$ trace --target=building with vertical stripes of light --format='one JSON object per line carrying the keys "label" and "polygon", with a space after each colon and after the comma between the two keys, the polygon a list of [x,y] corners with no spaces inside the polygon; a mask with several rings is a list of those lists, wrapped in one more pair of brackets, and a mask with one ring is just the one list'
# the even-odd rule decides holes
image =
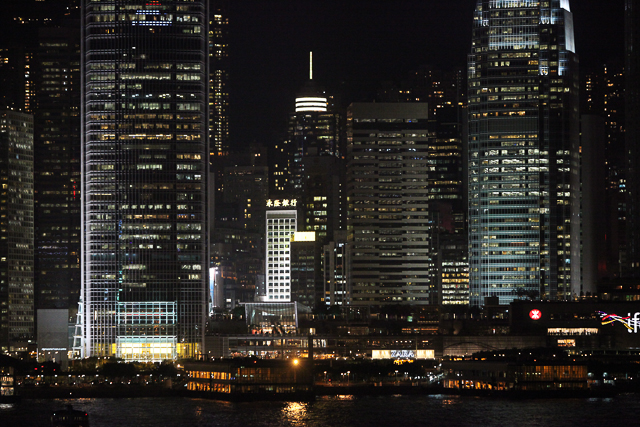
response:
{"label": "building with vertical stripes of light", "polygon": [[478,0],[474,14],[472,47],[468,62],[469,108],[469,203],[470,301],[473,306],[483,305],[485,297],[498,297],[502,305],[519,298],[538,298],[554,300],[570,299],[580,294],[579,172],[578,65],[569,0]]}
{"label": "building with vertical stripes of light", "polygon": [[[433,239],[436,228],[434,221],[434,196],[429,192],[437,189],[428,182],[437,174],[446,174],[446,166],[438,167],[435,144],[429,137],[428,119],[429,112],[427,103],[354,103],[349,108],[347,115],[347,156],[348,160],[347,183],[347,231],[352,239],[348,247],[350,264],[347,287],[351,290],[351,306],[416,305],[438,304],[438,298],[434,273],[434,260]],[[441,190],[447,192],[446,183]]]}
{"label": "building with vertical stripes of light", "polygon": [[208,2],[204,0],[100,0],[84,0],[82,35],[83,104],[82,109],[82,198],[82,309],[79,316],[81,343],[75,350],[82,356],[115,356],[128,360],[156,361],[197,356],[202,350],[206,309],[206,279],[208,263],[205,237],[207,232],[206,192],[208,152]]}
{"label": "building with vertical stripes of light", "polygon": [[297,232],[297,200],[290,200],[268,200],[266,214],[266,243],[265,292],[260,299],[265,302],[291,302],[291,244],[292,236]]}

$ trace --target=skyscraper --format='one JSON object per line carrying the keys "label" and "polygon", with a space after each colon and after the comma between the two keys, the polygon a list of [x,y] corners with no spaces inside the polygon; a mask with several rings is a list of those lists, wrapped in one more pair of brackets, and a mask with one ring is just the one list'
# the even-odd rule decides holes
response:
{"label": "skyscraper", "polygon": [[229,5],[228,0],[212,0],[210,7],[209,30],[210,90],[209,94],[210,118],[209,126],[210,132],[211,155],[223,155],[229,151],[229,73],[230,69],[229,56]]}
{"label": "skyscraper", "polygon": [[628,197],[627,202],[627,231],[628,247],[627,253],[630,276],[640,277],[640,51],[640,23],[640,0],[626,0],[625,8],[626,60],[626,89],[625,93],[626,103],[626,129],[625,138],[626,150],[629,161],[629,170],[627,176]]}
{"label": "skyscraper", "polygon": [[547,299],[568,299],[580,294],[579,225],[578,77],[573,28],[573,18],[568,0],[477,0],[474,18],[472,48],[469,58],[469,228],[471,305],[483,305],[485,297],[498,297],[501,304],[526,296]]}
{"label": "skyscraper", "polygon": [[208,117],[208,2],[176,0],[139,2],[127,1],[111,2],[84,0],[83,36],[82,187],[83,206],[82,273],[82,356],[115,356],[128,360],[154,361],[196,356],[202,349],[206,310],[205,287],[208,264],[205,238],[207,231],[206,204]]}
{"label": "skyscraper", "polygon": [[297,232],[297,213],[296,208],[297,200],[268,200],[266,215],[266,254],[265,295],[261,298],[266,302],[291,302],[291,242],[293,234]]}
{"label": "skyscraper", "polygon": [[40,30],[35,72],[37,108],[34,119],[35,138],[34,142],[36,155],[34,178],[35,196],[36,250],[36,309],[77,309],[80,290],[80,236],[81,232],[80,151],[80,42],[79,19],[62,28],[44,28]]}
{"label": "skyscraper", "polygon": [[217,209],[223,202],[224,180],[224,168],[233,166],[233,161],[230,157],[229,106],[229,77],[230,69],[229,46],[229,0],[209,0],[209,31],[208,35],[209,85],[208,103],[209,107],[209,118],[208,122],[209,132],[210,172],[209,185],[210,206],[209,210],[211,229],[213,229],[215,224]]}
{"label": "skyscraper", "polygon": [[27,341],[34,339],[34,246],[33,163],[33,117],[27,114],[6,110],[0,112],[0,351],[27,351]]}
{"label": "skyscraper", "polygon": [[[312,177],[310,171],[313,167],[308,164],[309,158],[328,157],[339,159],[344,155],[342,144],[342,119],[340,114],[333,109],[330,98],[326,95],[324,90],[317,86],[313,78],[313,67],[311,63],[310,68],[310,78],[295,99],[295,110],[289,114],[287,138],[273,147],[270,154],[272,194],[282,192],[299,197],[307,191],[306,185]],[[322,177],[338,175],[342,165],[339,161],[326,160],[322,166]],[[339,192],[339,188],[319,190],[324,192],[331,191]],[[317,197],[318,188],[311,192]]]}
{"label": "skyscraper", "polygon": [[434,262],[432,250],[433,234],[436,230],[430,204],[433,200],[429,191],[429,179],[436,170],[428,136],[428,105],[424,103],[357,103],[351,105],[347,114],[348,128],[347,216],[347,232],[353,235],[353,241],[349,248],[351,265],[350,274],[351,304],[358,306],[375,306],[405,304],[422,305],[437,304],[438,300],[433,274]]}

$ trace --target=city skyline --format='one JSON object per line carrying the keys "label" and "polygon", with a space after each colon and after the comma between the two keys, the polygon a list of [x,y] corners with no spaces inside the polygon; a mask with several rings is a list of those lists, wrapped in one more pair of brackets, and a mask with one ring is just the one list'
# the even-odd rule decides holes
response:
{"label": "city skyline", "polygon": [[[640,389],[640,209],[640,0],[74,0],[13,0],[0,17],[0,419],[17,426],[70,420],[101,425],[389,425],[400,419],[406,424],[477,425],[608,423],[612,416],[632,426]],[[66,411],[49,410],[67,401]]]}
{"label": "city skyline", "polygon": [[[36,160],[52,170],[36,170],[36,213],[41,252],[36,269],[36,308],[72,308],[76,296],[67,271],[82,255],[84,308],[79,317],[86,343],[98,336],[97,352],[84,346],[84,353],[143,358],[147,347],[158,350],[153,359],[198,353],[197,335],[203,334],[204,314],[204,285],[209,269],[224,261],[218,272],[232,292],[220,294],[225,309],[256,299],[255,289],[277,289],[277,299],[293,300],[289,282],[271,287],[268,253],[255,254],[254,247],[269,248],[260,200],[297,200],[298,225],[278,234],[279,256],[288,264],[296,255],[286,242],[294,231],[316,231],[318,246],[346,243],[349,262],[367,261],[345,272],[346,296],[360,305],[410,304],[414,300],[433,306],[441,302],[445,283],[457,304],[468,298],[462,236],[466,233],[464,211],[467,198],[487,191],[465,177],[466,102],[470,98],[472,145],[479,141],[476,126],[496,127],[504,119],[509,135],[482,134],[505,147],[509,140],[521,148],[470,147],[471,172],[486,168],[473,156],[486,157],[487,165],[509,164],[495,174],[528,167],[520,176],[493,188],[481,208],[488,209],[521,193],[527,197],[528,217],[505,207],[505,228],[471,216],[487,232],[482,238],[521,243],[525,235],[539,233],[538,249],[509,250],[495,242],[506,265],[489,267],[483,274],[508,289],[503,293],[472,290],[472,305],[484,305],[483,298],[497,296],[503,305],[517,298],[570,299],[585,294],[580,281],[577,164],[577,93],[579,89],[576,53],[586,52],[586,64],[603,67],[602,54],[620,59],[623,45],[584,35],[597,16],[590,1],[570,9],[568,0],[550,0],[553,10],[546,23],[545,4],[532,0],[485,0],[505,13],[541,10],[526,18],[532,42],[517,45],[504,57],[486,54],[482,31],[502,31],[507,44],[516,39],[512,15],[499,16],[503,29],[493,28],[490,18],[476,14],[477,34],[472,34],[473,15],[454,14],[452,3],[421,4],[407,1],[392,7],[386,2],[310,3],[275,2],[269,13],[283,13],[276,25],[263,12],[260,24],[245,32],[237,46],[230,27],[237,31],[265,10],[265,3],[238,2],[222,15],[199,16],[177,0],[101,5],[87,0],[85,29],[83,57],[74,63],[73,12],[60,19],[62,32],[53,19],[20,18],[13,27],[42,30],[22,41],[8,39],[1,66],[3,82],[15,82],[3,95],[7,105],[34,113]],[[82,137],[83,248],[74,250],[78,224],[65,221],[76,205],[57,203],[56,194],[75,199],[74,143]],[[406,103],[425,110],[416,116],[364,117],[362,124],[343,119],[348,105],[386,106],[385,102]],[[326,294],[323,278],[342,274],[307,262],[310,254],[296,261],[306,274],[296,279],[315,284],[315,303],[322,304]],[[398,272],[399,282],[379,285],[365,277],[390,275],[369,267],[396,262],[375,257],[418,257],[417,262]],[[280,194],[266,194],[268,176],[287,163],[290,184],[273,183]],[[297,95],[322,100],[321,111],[293,110]],[[402,200],[406,189],[420,193],[419,207],[411,200],[373,202],[388,190]],[[358,237],[374,217],[385,223],[379,236]],[[243,123],[244,132],[227,140],[226,119]],[[290,145],[281,159],[267,158],[265,146]],[[485,69],[511,77],[501,84],[481,80]],[[255,132],[257,143],[247,152],[225,155],[225,140],[237,151],[251,143]],[[308,83],[308,51],[314,50],[313,89]],[[413,216],[420,221],[419,230],[397,231]],[[502,104],[490,113],[506,117],[480,123],[489,112],[488,103]],[[240,63],[252,55],[255,68],[234,66],[234,54]],[[176,294],[185,285],[192,294],[184,305]],[[253,89],[248,74],[262,82],[250,99],[243,96]],[[58,113],[70,119],[68,130],[56,126]],[[122,51],[108,53],[112,39],[122,41]],[[528,77],[521,82],[512,65],[525,67]],[[511,265],[515,256],[531,256],[524,265]],[[166,32],[181,28],[180,39],[166,39]],[[255,36],[262,37],[250,50],[241,46]],[[242,278],[234,256],[245,256]],[[237,114],[225,104],[241,105],[251,105]],[[291,31],[299,35],[293,44],[282,40]],[[470,247],[481,247],[476,227]],[[224,243],[251,245],[250,253]],[[458,60],[470,53],[477,55],[466,65]],[[179,318],[184,307],[194,315],[188,320]],[[82,102],[76,96],[79,78],[83,86]],[[472,273],[478,257],[490,252],[472,253]],[[222,153],[210,167],[208,154]],[[267,93],[278,93],[267,102],[258,101]],[[83,128],[74,128],[79,108]],[[41,6],[58,7],[62,4],[43,0]],[[527,275],[525,284],[506,283]],[[414,120],[422,120],[419,131],[413,132]],[[435,202],[449,197],[449,208]],[[601,44],[605,41],[613,46],[604,53]],[[343,212],[351,219],[342,227]],[[594,138],[594,147],[606,140]],[[68,170],[56,172],[63,162]]]}

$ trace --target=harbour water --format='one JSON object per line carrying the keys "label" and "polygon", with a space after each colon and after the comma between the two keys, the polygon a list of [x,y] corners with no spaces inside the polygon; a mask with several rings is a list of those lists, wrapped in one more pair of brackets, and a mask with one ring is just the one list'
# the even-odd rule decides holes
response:
{"label": "harbour water", "polygon": [[247,427],[311,427],[440,426],[527,427],[610,426],[637,425],[640,418],[640,395],[623,395],[607,399],[591,399],[521,400],[442,396],[406,396],[360,397],[346,396],[323,398],[311,403],[276,402],[231,403],[198,399],[176,398],[26,400],[14,405],[0,405],[0,426],[24,427],[47,426],[50,413],[69,404],[90,414],[92,427],[202,426]]}

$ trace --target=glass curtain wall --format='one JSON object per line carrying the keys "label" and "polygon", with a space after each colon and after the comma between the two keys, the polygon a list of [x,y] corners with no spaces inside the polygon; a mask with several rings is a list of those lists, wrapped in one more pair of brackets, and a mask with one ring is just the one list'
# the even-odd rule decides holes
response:
{"label": "glass curtain wall", "polygon": [[83,172],[83,238],[82,281],[84,357],[118,355],[129,360],[149,360],[196,356],[202,349],[205,313],[206,245],[206,206],[208,75],[207,4],[205,0],[138,1],[134,0],[84,0],[83,45]]}
{"label": "glass curtain wall", "polygon": [[573,20],[568,0],[478,0],[474,16],[472,50],[469,56],[469,225],[471,305],[483,305],[485,297],[498,297],[502,305],[521,298],[569,299],[579,292],[580,280],[579,245],[579,168],[577,98],[578,86],[577,59],[573,34]]}

